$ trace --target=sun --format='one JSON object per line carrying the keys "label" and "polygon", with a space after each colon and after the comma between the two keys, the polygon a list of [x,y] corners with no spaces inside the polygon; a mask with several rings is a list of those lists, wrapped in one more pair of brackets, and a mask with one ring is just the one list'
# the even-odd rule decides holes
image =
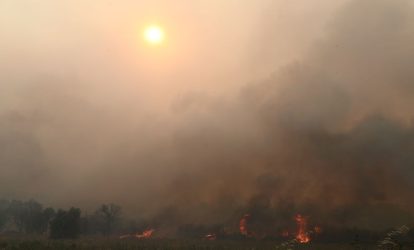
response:
{"label": "sun", "polygon": [[156,25],[152,25],[147,27],[144,32],[144,37],[147,42],[151,44],[156,45],[161,44],[164,40],[165,36],[164,32],[162,28]]}

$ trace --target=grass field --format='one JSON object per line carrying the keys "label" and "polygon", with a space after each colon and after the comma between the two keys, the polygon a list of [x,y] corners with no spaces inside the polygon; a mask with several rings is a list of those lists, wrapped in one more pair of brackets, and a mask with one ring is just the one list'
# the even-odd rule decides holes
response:
{"label": "grass field", "polygon": [[[280,249],[284,250],[290,248],[278,248],[279,244],[277,242],[269,241],[206,241],[200,240],[196,241],[190,240],[129,240],[103,239],[98,239],[87,238],[76,240],[57,240],[35,239],[0,239],[0,250],[25,249],[35,250],[40,249],[85,249],[92,250],[109,249],[121,250],[144,249],[148,250],[175,249],[201,250],[214,249],[239,249],[243,250],[264,249]],[[318,244],[308,243],[310,244],[298,245],[291,249],[327,250],[375,250],[376,246],[353,246],[350,244]],[[408,250],[409,248],[403,248]]]}

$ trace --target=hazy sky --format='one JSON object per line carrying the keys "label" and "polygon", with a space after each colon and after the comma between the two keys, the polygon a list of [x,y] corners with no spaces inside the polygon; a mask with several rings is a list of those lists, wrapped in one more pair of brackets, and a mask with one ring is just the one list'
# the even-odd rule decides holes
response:
{"label": "hazy sky", "polygon": [[[410,151],[413,147],[413,139],[411,106],[413,94],[411,69],[414,50],[412,17],[413,7],[408,0],[369,0],[365,1],[339,0],[259,0],[255,1],[229,0],[133,0],[0,0],[0,197],[26,199],[35,198],[48,204],[60,206],[74,205],[89,208],[103,202],[118,202],[131,214],[154,214],[165,207],[176,205],[186,212],[198,206],[209,208],[200,212],[203,216],[218,208],[233,211],[250,203],[255,196],[267,197],[269,207],[278,207],[278,202],[288,200],[296,205],[322,203],[327,210],[342,206],[360,206],[368,204],[395,205],[402,209],[413,206],[408,197],[413,193]],[[162,27],[167,35],[162,46],[149,46],[142,37],[145,27],[155,23]]]}
{"label": "hazy sky", "polygon": [[[311,2],[302,0],[288,1],[263,0],[259,1],[95,1],[38,1],[2,0],[1,5],[2,53],[6,72],[27,71],[26,75],[52,75],[58,77],[75,77],[80,81],[87,81],[98,86],[102,92],[132,92],[150,93],[151,98],[163,103],[163,96],[194,90],[218,92],[231,86],[243,84],[256,79],[257,75],[264,76],[274,70],[276,66],[299,57],[312,41],[320,35],[326,21],[341,1],[323,1]],[[167,34],[167,41],[163,47],[155,49],[146,45],[142,38],[143,29],[150,23],[157,23],[162,26]]]}

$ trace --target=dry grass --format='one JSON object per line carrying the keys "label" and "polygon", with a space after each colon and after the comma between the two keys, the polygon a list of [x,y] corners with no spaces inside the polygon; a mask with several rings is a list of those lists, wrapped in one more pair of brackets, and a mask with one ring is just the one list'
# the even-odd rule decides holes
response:
{"label": "dry grass", "polygon": [[[19,249],[26,250],[54,249],[58,250],[62,249],[103,250],[122,250],[143,249],[147,250],[176,249],[200,250],[217,249],[229,250],[236,249],[244,250],[263,249],[277,249],[278,243],[271,241],[222,241],[186,240],[125,240],[107,239],[85,238],[77,240],[57,240],[35,239],[0,239],[0,250],[15,250]],[[305,250],[353,250],[357,249],[350,244],[311,244],[297,245],[290,249]],[[375,245],[370,246],[364,246],[358,249],[371,250],[377,249]]]}

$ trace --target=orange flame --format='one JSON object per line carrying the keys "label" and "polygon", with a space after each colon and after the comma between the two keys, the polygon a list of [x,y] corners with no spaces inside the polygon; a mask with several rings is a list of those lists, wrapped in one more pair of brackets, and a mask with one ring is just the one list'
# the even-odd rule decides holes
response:
{"label": "orange flame", "polygon": [[248,230],[247,224],[249,217],[250,219],[250,214],[245,214],[242,218],[239,223],[239,229],[241,234],[246,236],[250,236],[251,234]]}
{"label": "orange flame", "polygon": [[310,238],[308,233],[307,232],[307,218],[299,214],[295,217],[295,218],[298,228],[296,239],[299,243],[306,243],[310,242]]}
{"label": "orange flame", "polygon": [[155,229],[150,229],[143,231],[143,233],[141,234],[136,234],[136,238],[141,239],[146,239],[151,238],[151,237],[155,231]]}

